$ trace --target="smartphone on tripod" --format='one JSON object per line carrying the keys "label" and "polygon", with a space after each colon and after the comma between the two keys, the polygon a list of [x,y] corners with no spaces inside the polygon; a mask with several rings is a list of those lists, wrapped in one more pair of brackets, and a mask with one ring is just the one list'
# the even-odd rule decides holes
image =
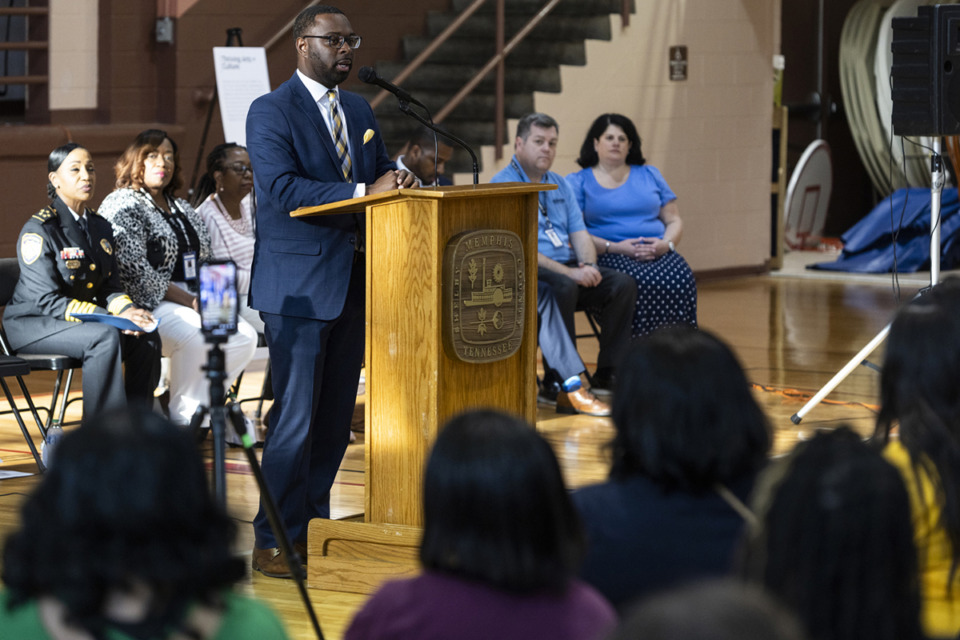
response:
{"label": "smartphone on tripod", "polygon": [[199,271],[199,308],[202,332],[209,337],[224,338],[236,333],[238,329],[239,302],[237,288],[237,266],[232,260],[213,260],[201,264]]}

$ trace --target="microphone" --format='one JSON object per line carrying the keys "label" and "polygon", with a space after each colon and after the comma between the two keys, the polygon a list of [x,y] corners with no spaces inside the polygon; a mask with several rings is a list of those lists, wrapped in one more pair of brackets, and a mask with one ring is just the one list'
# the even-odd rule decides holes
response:
{"label": "microphone", "polygon": [[[365,83],[376,85],[395,95],[400,101],[400,110],[435,132],[448,138],[466,150],[470,154],[473,164],[473,181],[474,185],[478,184],[478,159],[472,148],[459,138],[441,129],[432,122],[432,118],[427,107],[415,99],[411,95],[401,88],[381,78],[372,67],[364,66],[359,69],[358,78]],[[417,104],[428,114],[426,118],[410,108],[409,103]]]}
{"label": "microphone", "polygon": [[375,70],[369,66],[359,68],[358,77],[362,82],[375,85],[393,94],[401,101],[415,104],[426,110],[427,108],[403,89],[381,78]]}

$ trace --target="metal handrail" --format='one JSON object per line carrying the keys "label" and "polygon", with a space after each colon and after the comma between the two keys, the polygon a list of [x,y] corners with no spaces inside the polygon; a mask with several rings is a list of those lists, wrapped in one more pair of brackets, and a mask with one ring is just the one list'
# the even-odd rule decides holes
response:
{"label": "metal handrail", "polygon": [[0,42],[0,51],[15,51],[38,50],[46,50],[48,47],[48,41],[17,41],[15,42]]}
{"label": "metal handrail", "polygon": [[[419,54],[390,81],[398,86],[404,81],[424,63],[426,59],[430,56],[456,32],[468,18],[472,16],[487,0],[475,0],[468,8],[463,11],[459,17],[446,28]],[[390,94],[382,89],[371,102],[371,107],[375,108]]]}
{"label": "metal handrail", "polygon": [[[440,122],[453,111],[493,69],[497,67],[497,78],[498,92],[503,81],[504,71],[504,59],[556,6],[561,0],[550,0],[507,44],[501,47],[498,42],[498,51],[484,66],[435,116],[435,121]],[[505,124],[504,109],[501,95],[496,110],[495,131],[500,130],[500,136],[495,142],[495,155],[498,160],[502,158],[502,137]],[[498,11],[498,22],[503,21],[503,15]],[[504,0],[497,0],[500,4]]]}
{"label": "metal handrail", "polygon": [[514,37],[487,62],[484,66],[438,113],[435,118],[437,122],[441,121],[455,109],[460,103],[486,76],[492,70],[523,40],[530,31],[534,28],[559,4],[560,0],[550,0]]}
{"label": "metal handrail", "polygon": [[49,81],[49,76],[45,75],[24,75],[22,76],[0,76],[0,86],[9,85],[42,84],[47,84]]}
{"label": "metal handrail", "polygon": [[47,15],[49,12],[49,7],[2,7],[0,10],[0,17],[9,16],[14,16]]}
{"label": "metal handrail", "polygon": [[[291,31],[295,23],[296,17],[291,20],[263,45],[265,50],[269,51],[274,46],[290,31]],[[320,3],[321,0],[312,0],[303,8],[305,9]]]}

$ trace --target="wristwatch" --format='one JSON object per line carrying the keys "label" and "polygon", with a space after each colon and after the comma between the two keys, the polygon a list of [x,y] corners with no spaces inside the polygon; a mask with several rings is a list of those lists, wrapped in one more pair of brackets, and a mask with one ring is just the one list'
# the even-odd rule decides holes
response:
{"label": "wristwatch", "polygon": [[676,250],[674,242],[668,240],[667,245],[668,243],[669,252],[675,252]]}

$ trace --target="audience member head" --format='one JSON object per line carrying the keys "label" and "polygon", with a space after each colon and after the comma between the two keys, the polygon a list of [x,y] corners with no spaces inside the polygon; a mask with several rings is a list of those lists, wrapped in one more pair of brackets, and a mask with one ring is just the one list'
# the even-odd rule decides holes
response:
{"label": "audience member head", "polygon": [[917,559],[908,496],[899,472],[856,434],[846,427],[816,434],[811,440],[799,444],[788,458],[772,466],[761,482],[768,491],[757,491],[755,509],[760,525],[750,541],[746,561],[747,574],[792,608],[804,624],[809,636],[818,640],[920,640],[921,634]]}
{"label": "audience member head", "polygon": [[639,166],[645,164],[645,159],[642,154],[641,141],[634,123],[628,118],[620,114],[608,113],[600,116],[595,120],[589,129],[582,145],[577,162],[582,168],[589,168],[597,165],[599,161],[597,146],[599,142],[608,131],[625,134],[629,146],[625,159],[626,164]]}
{"label": "audience member head", "polygon": [[72,142],[57,147],[48,155],[48,174],[47,193],[50,200],[58,197],[76,213],[82,214],[84,205],[90,201],[95,191],[96,177],[93,161],[89,151],[77,143]]}
{"label": "audience member head", "polygon": [[619,628],[607,640],[804,640],[804,635],[795,616],[760,588],[729,579],[708,581],[688,585],[661,593],[642,601],[628,614]]}
{"label": "audience member head", "polygon": [[213,148],[206,158],[206,172],[199,181],[193,202],[194,207],[199,206],[211,193],[218,193],[222,199],[226,199],[232,202],[241,200],[249,194],[253,188],[253,174],[249,156],[246,148],[236,143],[230,142],[220,144]]}
{"label": "audience member head", "polygon": [[153,193],[161,193],[171,197],[182,187],[181,166],[177,145],[163,130],[149,129],[139,133],[115,164],[116,188],[130,188],[137,189],[146,188]]}
{"label": "audience member head", "polygon": [[444,173],[445,163],[451,158],[453,151],[452,141],[424,126],[418,128],[407,141],[406,150],[403,156],[403,164],[424,184],[432,184],[436,182],[438,174]]}
{"label": "audience member head", "polygon": [[428,460],[424,482],[424,529],[420,555],[424,568],[482,582],[512,592],[563,591],[579,566],[583,550],[583,536],[579,520],[564,485],[558,463],[548,443],[530,426],[517,417],[493,410],[474,410],[455,417],[441,430]]}
{"label": "audience member head", "polygon": [[941,522],[951,542],[954,572],[960,564],[960,279],[951,277],[903,308],[895,317],[888,336],[880,386],[880,409],[877,420],[877,436],[884,442],[888,440],[892,429],[899,425],[899,439],[908,452],[914,468],[925,468],[934,482],[936,504],[942,508]]}
{"label": "audience member head", "polygon": [[194,602],[215,604],[218,592],[244,576],[243,562],[231,554],[230,547],[236,525],[214,501],[208,489],[204,465],[191,434],[152,412],[132,408],[103,413],[67,434],[58,446],[56,459],[22,509],[21,528],[7,539],[3,555],[3,581],[10,591],[12,606],[45,597],[58,601],[65,608],[67,620],[96,637],[103,637],[108,603],[120,594],[145,594],[152,622],[176,625]]}
{"label": "audience member head", "polygon": [[687,326],[677,326],[661,329],[639,340],[628,352],[620,368],[612,414],[617,431],[612,444],[611,479],[622,479],[636,475],[644,476],[665,488],[701,492],[756,471],[765,463],[771,440],[767,420],[753,397],[750,386],[734,354],[724,343],[710,333]]}
{"label": "audience member head", "polygon": [[559,128],[556,120],[546,114],[538,113],[532,113],[522,117],[518,124],[515,141],[515,156],[521,167],[532,182],[539,182],[542,177],[551,167],[556,155]]}

